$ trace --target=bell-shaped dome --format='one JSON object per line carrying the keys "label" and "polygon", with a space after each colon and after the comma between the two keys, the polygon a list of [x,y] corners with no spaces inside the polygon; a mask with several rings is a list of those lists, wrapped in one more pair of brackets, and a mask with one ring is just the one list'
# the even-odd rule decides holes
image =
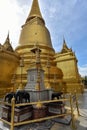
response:
{"label": "bell-shaped dome", "polygon": [[63,77],[63,73],[61,69],[55,66],[51,66],[48,71],[48,68],[45,69],[45,74],[50,75],[50,77],[53,77],[54,75],[54,79],[56,76],[56,79],[62,79]]}
{"label": "bell-shaped dome", "polygon": [[48,47],[53,49],[52,45],[51,40],[50,34],[47,28],[46,28],[44,19],[42,17],[39,6],[38,1],[39,0],[33,0],[33,2],[31,10],[27,19],[26,20],[25,24],[22,26],[22,28],[19,40],[19,45],[22,46],[31,45],[29,46],[36,44],[36,41],[39,45],[43,46]]}

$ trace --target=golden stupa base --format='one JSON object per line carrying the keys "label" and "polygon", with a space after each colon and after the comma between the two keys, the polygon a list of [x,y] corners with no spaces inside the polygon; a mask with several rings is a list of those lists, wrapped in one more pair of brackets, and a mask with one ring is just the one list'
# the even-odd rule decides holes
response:
{"label": "golden stupa base", "polygon": [[46,89],[51,89],[51,86],[49,82],[46,82],[45,85]]}
{"label": "golden stupa base", "polygon": [[24,84],[20,83],[18,89],[16,90],[23,90],[23,85]]}
{"label": "golden stupa base", "polygon": [[39,101],[38,102],[34,107],[33,105],[33,119],[36,119],[46,117],[47,113],[47,107],[44,105]]}

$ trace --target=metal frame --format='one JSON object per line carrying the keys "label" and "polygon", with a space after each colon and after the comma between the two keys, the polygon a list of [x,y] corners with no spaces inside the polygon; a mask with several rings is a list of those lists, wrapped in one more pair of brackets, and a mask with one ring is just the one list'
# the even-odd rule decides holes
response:
{"label": "metal frame", "polygon": [[[70,110],[72,111],[65,114],[60,114],[59,116],[59,114],[54,116],[50,116],[42,118],[32,120],[26,121],[15,123],[14,122],[14,108],[17,106],[24,106],[37,104],[38,102],[25,103],[19,104],[15,104],[15,99],[13,96],[11,103],[12,104],[10,104],[6,102],[0,102],[2,104],[11,106],[11,111],[12,109],[11,114],[11,122],[9,122],[1,118],[0,117],[0,121],[1,121],[9,125],[10,125],[10,130],[14,130],[14,127],[17,126],[18,126],[31,123],[38,122],[46,120],[51,119],[58,117],[63,117],[61,116],[69,115],[70,114],[72,118],[72,130],[75,130],[76,128],[75,122],[74,119],[74,115],[73,104],[75,103],[77,109],[78,115],[80,115],[79,110],[77,97],[76,93],[73,95],[70,94],[70,98],[68,99],[60,99],[56,100],[44,101],[39,101],[42,103],[46,103],[57,102],[61,101],[66,102],[64,101],[69,101],[70,105]],[[74,99],[76,100],[73,100]]]}

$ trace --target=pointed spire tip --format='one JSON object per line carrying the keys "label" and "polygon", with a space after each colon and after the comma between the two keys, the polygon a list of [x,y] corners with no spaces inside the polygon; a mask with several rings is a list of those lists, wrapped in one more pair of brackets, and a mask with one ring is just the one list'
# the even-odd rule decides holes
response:
{"label": "pointed spire tip", "polygon": [[38,17],[44,21],[42,17],[42,16],[39,5],[38,0],[33,0],[31,9],[28,17],[26,21],[26,22],[35,17]]}

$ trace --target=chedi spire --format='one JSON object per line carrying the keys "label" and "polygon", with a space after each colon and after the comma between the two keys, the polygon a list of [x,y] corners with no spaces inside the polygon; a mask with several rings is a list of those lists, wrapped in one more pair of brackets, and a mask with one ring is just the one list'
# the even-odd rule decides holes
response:
{"label": "chedi spire", "polygon": [[6,39],[3,45],[4,48],[8,51],[14,52],[13,51],[13,49],[11,45],[9,35],[9,31]]}
{"label": "chedi spire", "polygon": [[38,0],[33,0],[32,6],[28,17],[26,21],[27,22],[32,19],[36,17],[37,17],[43,20],[44,21],[42,17],[42,16],[39,5]]}

